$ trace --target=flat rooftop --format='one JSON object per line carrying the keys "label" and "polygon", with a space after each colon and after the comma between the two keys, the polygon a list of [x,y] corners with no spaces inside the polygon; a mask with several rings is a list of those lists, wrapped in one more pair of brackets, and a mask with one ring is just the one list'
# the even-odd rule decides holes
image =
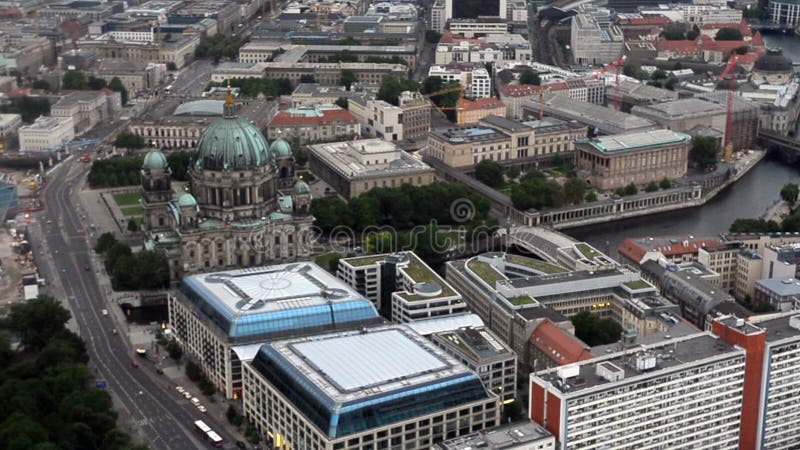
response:
{"label": "flat rooftop", "polygon": [[[597,128],[604,133],[617,133],[629,131],[658,128],[656,124],[651,120],[622,112],[603,106],[572,99],[566,96],[553,93],[546,93],[542,96],[544,111],[546,115],[558,117],[567,120],[574,120]],[[524,102],[524,107],[538,114],[540,102],[538,96]]]}
{"label": "flat rooftop", "polygon": [[[399,174],[411,174],[431,172],[432,168],[420,160],[397,148],[393,143],[376,138],[353,141],[338,142],[310,145],[309,148],[310,152],[344,177],[349,180],[374,177],[384,177]],[[364,165],[362,159],[378,153],[387,155],[387,163]]]}
{"label": "flat rooftop", "polygon": [[[566,384],[562,384],[557,368],[536,373],[537,378],[550,382],[559,392],[576,394],[606,385],[631,383],[630,379],[641,375],[662,372],[668,373],[672,370],[688,364],[697,363],[710,358],[723,358],[727,356],[739,355],[744,358],[745,350],[726,343],[709,332],[665,340],[649,345],[642,345],[630,350],[612,353],[583,362],[572,364],[580,369],[576,377],[567,378]],[[645,371],[641,371],[632,366],[637,355],[649,354],[655,357],[655,367]],[[611,381],[597,374],[597,366],[602,366],[607,369],[622,375],[622,380]]]}
{"label": "flat rooftop", "polygon": [[793,278],[785,278],[781,279],[763,279],[756,281],[756,285],[777,295],[782,297],[791,296],[800,296],[800,280]]}
{"label": "flat rooftop", "polygon": [[726,114],[726,109],[722,106],[716,103],[696,98],[687,98],[648,105],[644,105],[636,106],[631,110],[633,114],[641,114],[650,117],[654,117],[663,120],[674,120],[697,117],[704,117],[710,115],[722,115]]}
{"label": "flat rooftop", "polygon": [[331,327],[336,321],[336,314],[349,309],[358,321],[378,317],[369,301],[347,285],[313,263],[293,263],[194,275],[183,278],[180,289],[184,296],[194,303],[231,338],[248,338],[291,331],[303,328]]}
{"label": "flat rooftop", "polygon": [[761,321],[758,317],[752,317],[752,324],[760,328],[765,330],[767,334],[766,338],[767,342],[773,342],[791,338],[796,339],[800,338],[800,312],[796,311],[765,315]]}
{"label": "flat rooftop", "polygon": [[514,448],[535,448],[527,446],[537,442],[554,442],[554,436],[537,423],[529,421],[506,424],[484,431],[446,440],[432,447],[437,450],[470,450],[481,449],[496,450]]}
{"label": "flat rooftop", "polygon": [[691,141],[691,136],[670,130],[654,130],[650,131],[620,134],[589,139],[582,139],[576,140],[576,144],[588,144],[600,152],[606,154],[616,154],[628,152],[655,149],[665,146],[683,144]]}
{"label": "flat rooftop", "polygon": [[452,144],[457,144],[479,142],[488,142],[508,140],[508,136],[492,128],[478,127],[464,128],[441,129],[431,130],[430,135],[442,140],[450,142]]}
{"label": "flat rooftop", "polygon": [[502,359],[507,359],[515,355],[513,351],[506,346],[486,329],[482,327],[467,327],[435,334],[434,338],[444,345],[455,350],[471,360],[480,363],[487,360]]}
{"label": "flat rooftop", "polygon": [[[281,369],[281,374],[271,373],[270,376],[288,377],[301,386],[305,394],[317,396],[317,401],[334,414],[338,409],[348,405],[355,409],[361,400],[380,403],[390,401],[393,396],[403,397],[415,389],[439,384],[448,380],[465,379],[478,379],[474,373],[419,334],[402,325],[387,325],[356,331],[342,332],[273,342],[263,345],[255,361],[268,360]],[[488,397],[484,389],[482,398]]]}

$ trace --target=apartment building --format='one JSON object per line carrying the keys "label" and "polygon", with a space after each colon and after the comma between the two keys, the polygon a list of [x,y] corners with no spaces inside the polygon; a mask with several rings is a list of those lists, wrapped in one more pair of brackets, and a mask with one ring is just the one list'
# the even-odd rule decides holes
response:
{"label": "apartment building", "polygon": [[313,263],[293,263],[204,274],[184,277],[178,290],[168,297],[169,329],[182,346],[185,353],[196,359],[209,380],[228,398],[242,395],[242,356],[252,352],[252,345],[283,337],[362,327],[381,322],[376,310],[368,300]]}
{"label": "apartment building", "polygon": [[481,431],[500,424],[501,406],[498,398],[486,390],[476,374],[418,334],[400,324],[380,327],[278,341],[262,346],[252,361],[244,364],[243,415],[264,435],[279,436],[290,448],[324,450],[358,450],[372,448],[428,449],[440,441]]}
{"label": "apartment building", "polygon": [[800,262],[800,244],[788,244],[786,245],[768,245],[764,247],[762,255],[763,260],[761,278],[792,278],[798,275],[797,267]]}
{"label": "apartment building", "polygon": [[480,377],[484,387],[498,397],[503,404],[509,404],[515,401],[516,393],[517,367],[517,355],[489,330],[483,327],[462,327],[455,330],[444,331],[427,336],[432,342],[476,373]]}
{"label": "apartment building", "polygon": [[581,177],[587,180],[590,185],[601,190],[611,190],[623,187],[629,184],[643,185],[653,182],[659,183],[664,178],[671,180],[684,176],[688,169],[688,154],[691,136],[670,130],[657,130],[577,140],[575,144],[576,154],[576,167]]}
{"label": "apartment building", "polygon": [[21,152],[35,152],[54,151],[75,138],[75,132],[73,123],[71,117],[59,117],[41,116],[35,120],[33,124],[24,125],[19,128],[19,144]]}
{"label": "apartment building", "polygon": [[541,425],[556,437],[561,450],[593,450],[617,448],[645,449],[652,448],[667,448],[677,450],[739,450],[739,418],[742,413],[746,362],[748,354],[744,348],[729,344],[709,333],[702,333],[622,350],[588,360],[530,375],[530,419]]}
{"label": "apartment building", "polygon": [[399,187],[404,185],[421,186],[434,182],[434,171],[430,166],[400,149],[395,144],[377,138],[352,141],[317,144],[308,146],[309,158],[309,166],[312,172],[321,178],[340,195],[346,198],[353,198],[376,187]]}
{"label": "apartment building", "polygon": [[448,282],[443,279],[412,252],[406,251],[396,253],[347,258],[341,259],[337,271],[337,276],[358,292],[372,301],[384,317],[396,323],[402,323],[431,318],[452,315],[466,312],[467,307],[461,296]]}
{"label": "apartment building", "polygon": [[705,267],[721,275],[719,287],[726,292],[733,292],[736,282],[738,271],[739,255],[742,249],[741,243],[735,242],[727,242],[718,246],[710,247],[703,247],[698,250],[697,257],[697,261]]}
{"label": "apartment building", "polygon": [[444,83],[452,83],[456,82],[460,84],[464,90],[464,96],[472,98],[486,98],[491,96],[491,78],[487,70],[481,64],[480,66],[459,64],[453,64],[445,66],[434,65],[429,68],[428,77],[438,77],[442,79]]}
{"label": "apartment building", "polygon": [[754,296],[755,288],[755,284],[761,277],[763,265],[763,260],[756,251],[742,249],[737,257],[736,266],[736,274],[734,284],[734,290],[733,294],[736,299],[744,304],[750,305]]}

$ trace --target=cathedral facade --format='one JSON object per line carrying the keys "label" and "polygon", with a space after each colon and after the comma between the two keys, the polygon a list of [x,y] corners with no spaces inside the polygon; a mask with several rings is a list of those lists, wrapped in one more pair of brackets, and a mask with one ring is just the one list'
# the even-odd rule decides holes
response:
{"label": "cathedral facade", "polygon": [[256,266],[308,258],[311,254],[310,236],[313,219],[310,213],[311,194],[307,183],[294,179],[294,162],[289,144],[281,138],[269,144],[259,130],[249,123],[238,118],[233,98],[229,95],[224,107],[223,118],[213,123],[203,132],[191,157],[189,171],[190,183],[183,193],[174,193],[171,183],[171,171],[164,155],[157,150],[149,152],[144,159],[141,176],[144,241],[145,248],[163,252],[168,258],[173,280],[188,274],[224,269]]}

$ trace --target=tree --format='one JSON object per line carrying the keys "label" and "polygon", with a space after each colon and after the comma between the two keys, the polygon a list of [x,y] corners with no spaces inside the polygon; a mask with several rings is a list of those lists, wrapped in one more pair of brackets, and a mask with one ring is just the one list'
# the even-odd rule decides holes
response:
{"label": "tree", "polygon": [[520,168],[517,166],[510,166],[506,169],[506,173],[509,178],[513,180],[519,177],[521,172]]}
{"label": "tree", "polygon": [[167,344],[166,349],[170,357],[174,360],[180,360],[183,354],[183,351],[180,345],[175,339],[170,339]]}
{"label": "tree", "polygon": [[533,171],[522,176],[518,184],[512,185],[511,194],[510,196],[515,208],[522,210],[533,208],[539,209],[557,207],[562,205],[564,201],[562,188],[555,181],[549,180],[541,172]]}
{"label": "tree", "polygon": [[746,45],[742,46],[741,46],[735,49],[735,52],[739,55],[744,55],[748,53],[749,49],[750,48]]}
{"label": "tree", "polygon": [[623,75],[635,78],[639,80],[646,80],[650,78],[650,75],[640,67],[633,64],[625,64],[623,67]]}
{"label": "tree", "polygon": [[784,185],[780,192],[780,195],[782,199],[791,205],[795,205],[793,204],[796,203],[800,189],[797,184],[789,183]]}
{"label": "tree", "polygon": [[791,214],[783,219],[781,223],[781,231],[788,233],[793,233],[800,232],[800,214]]}
{"label": "tree", "polygon": [[114,142],[114,146],[119,148],[134,149],[139,149],[144,148],[147,144],[144,137],[125,131],[123,131],[117,135]]}
{"label": "tree", "polygon": [[340,75],[340,85],[345,86],[349,90],[352,84],[356,82],[357,78],[355,74],[352,70],[348,69],[342,69]]}
{"label": "tree", "polygon": [[13,304],[4,325],[18,337],[22,346],[28,351],[35,352],[43,349],[49,341],[64,331],[64,326],[71,316],[70,312],[63,307],[55,298],[45,295],[41,295],[36,298],[25,303]]}
{"label": "tree", "polygon": [[586,194],[586,190],[587,186],[585,180],[578,178],[570,178],[565,183],[563,187],[565,202],[574,204],[578,204],[582,203]]}
{"label": "tree", "polygon": [[689,160],[696,166],[700,168],[705,169],[715,166],[718,160],[719,145],[717,140],[715,138],[706,136],[699,136],[692,139],[692,146],[689,153]]}
{"label": "tree", "polygon": [[475,178],[488,186],[495,188],[502,186],[504,181],[503,176],[503,169],[501,165],[495,161],[491,160],[483,160],[476,165],[475,170]]}
{"label": "tree", "polygon": [[133,218],[130,218],[127,223],[127,230],[131,232],[138,232],[140,228],[137,220]]}
{"label": "tree", "polygon": [[348,99],[344,97],[339,97],[335,102],[336,105],[344,109],[348,109],[349,105]]}
{"label": "tree", "polygon": [[166,63],[166,69],[169,71],[176,71],[177,69],[176,65],[174,62],[170,61]]}
{"label": "tree", "polygon": [[772,220],[768,221],[761,219],[737,219],[730,225],[730,232],[735,233],[772,233],[781,231],[781,226],[776,222]]}
{"label": "tree", "polygon": [[114,245],[118,242],[112,233],[106,232],[99,237],[95,247],[95,252],[99,254],[103,253]]}
{"label": "tree", "polygon": [[604,345],[613,343],[618,341],[623,331],[621,325],[611,319],[607,318],[600,319],[597,315],[587,311],[584,311],[572,316],[571,320],[575,328],[575,336],[590,346]]}
{"label": "tree", "polygon": [[316,83],[316,81],[314,75],[310,74],[302,74],[299,80],[300,83]]}
{"label": "tree", "polygon": [[724,28],[720,28],[717,32],[715,38],[716,41],[740,41],[744,39],[741,32],[739,29],[726,27]]}
{"label": "tree", "polygon": [[691,40],[693,41],[699,37],[701,31],[699,27],[698,27],[696,23],[692,28],[692,29],[686,32],[686,38],[687,40]]}
{"label": "tree", "polygon": [[442,78],[438,76],[430,76],[425,78],[420,86],[420,92],[424,94],[431,94],[442,90],[444,83]]}
{"label": "tree", "polygon": [[585,201],[589,203],[594,202],[596,202],[598,199],[596,192],[592,191],[588,193],[585,198]]}
{"label": "tree", "polygon": [[229,405],[226,411],[226,417],[230,424],[234,425],[234,426],[238,427],[242,424],[243,420],[242,416],[238,412],[233,405]]}
{"label": "tree", "polygon": [[11,99],[11,104],[0,105],[0,112],[5,113],[11,113],[20,114],[24,123],[31,123],[37,118],[41,116],[50,114],[51,109],[49,101],[46,97],[36,97],[24,96]]}
{"label": "tree", "polygon": [[673,28],[669,29],[665,29],[660,33],[660,37],[664,38],[664,39],[673,41],[674,40],[683,40],[687,39],[685,31],[678,29]]}
{"label": "tree", "polygon": [[659,80],[667,78],[667,74],[664,70],[660,69],[657,69],[652,73],[651,78],[653,80]]}
{"label": "tree", "polygon": [[419,89],[419,85],[414,81],[402,79],[393,75],[388,75],[384,77],[377,95],[377,98],[393,105],[398,106],[399,102],[398,96],[405,91],[416,91]]}
{"label": "tree", "polygon": [[89,89],[94,90],[99,90],[105,87],[106,87],[107,83],[105,79],[99,78],[97,78],[93,76],[89,76],[88,83],[88,85]]}
{"label": "tree", "polygon": [[665,177],[660,181],[659,186],[662,189],[667,189],[671,188],[671,183],[669,179]]}
{"label": "tree", "polygon": [[654,192],[659,190],[659,184],[654,181],[652,181],[646,185],[644,190],[649,193],[650,192]]}
{"label": "tree", "polygon": [[62,82],[62,88],[66,90],[85,90],[89,88],[88,81],[86,77],[83,73],[79,71],[69,70],[64,75]]}
{"label": "tree", "polygon": [[631,183],[626,186],[625,185],[624,192],[626,196],[635,195],[638,193],[638,189],[635,183],[631,182]]}
{"label": "tree", "polygon": [[776,311],[776,309],[773,305],[768,302],[762,302],[757,305],[753,310],[753,312],[758,313],[767,313]]}
{"label": "tree", "polygon": [[189,179],[188,173],[191,157],[191,151],[174,151],[167,156],[168,165],[172,172],[172,176],[175,180],[182,181],[188,181]]}
{"label": "tree", "polygon": [[667,90],[674,91],[675,87],[679,82],[678,78],[674,76],[670,76],[665,83],[664,86]]}
{"label": "tree", "polygon": [[541,80],[539,74],[529,67],[527,67],[521,72],[519,80],[521,84],[526,85],[537,85],[537,86],[541,84]]}
{"label": "tree", "polygon": [[442,36],[441,33],[438,32],[434,30],[426,30],[425,34],[425,38],[426,42],[430,43],[435,44],[439,42]]}
{"label": "tree", "polygon": [[108,88],[115,92],[119,92],[121,97],[121,101],[122,105],[126,105],[128,100],[128,94],[126,89],[123,85],[121,81],[118,77],[114,77],[108,84]]}

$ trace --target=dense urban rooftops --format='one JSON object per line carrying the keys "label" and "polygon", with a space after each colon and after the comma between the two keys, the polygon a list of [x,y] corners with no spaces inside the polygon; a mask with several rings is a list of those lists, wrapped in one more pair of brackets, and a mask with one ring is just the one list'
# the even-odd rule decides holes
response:
{"label": "dense urban rooftops", "polygon": [[431,167],[396,147],[393,143],[376,138],[351,141],[317,144],[309,146],[309,151],[347,179],[353,179],[390,176],[394,174],[414,174],[432,172]]}

